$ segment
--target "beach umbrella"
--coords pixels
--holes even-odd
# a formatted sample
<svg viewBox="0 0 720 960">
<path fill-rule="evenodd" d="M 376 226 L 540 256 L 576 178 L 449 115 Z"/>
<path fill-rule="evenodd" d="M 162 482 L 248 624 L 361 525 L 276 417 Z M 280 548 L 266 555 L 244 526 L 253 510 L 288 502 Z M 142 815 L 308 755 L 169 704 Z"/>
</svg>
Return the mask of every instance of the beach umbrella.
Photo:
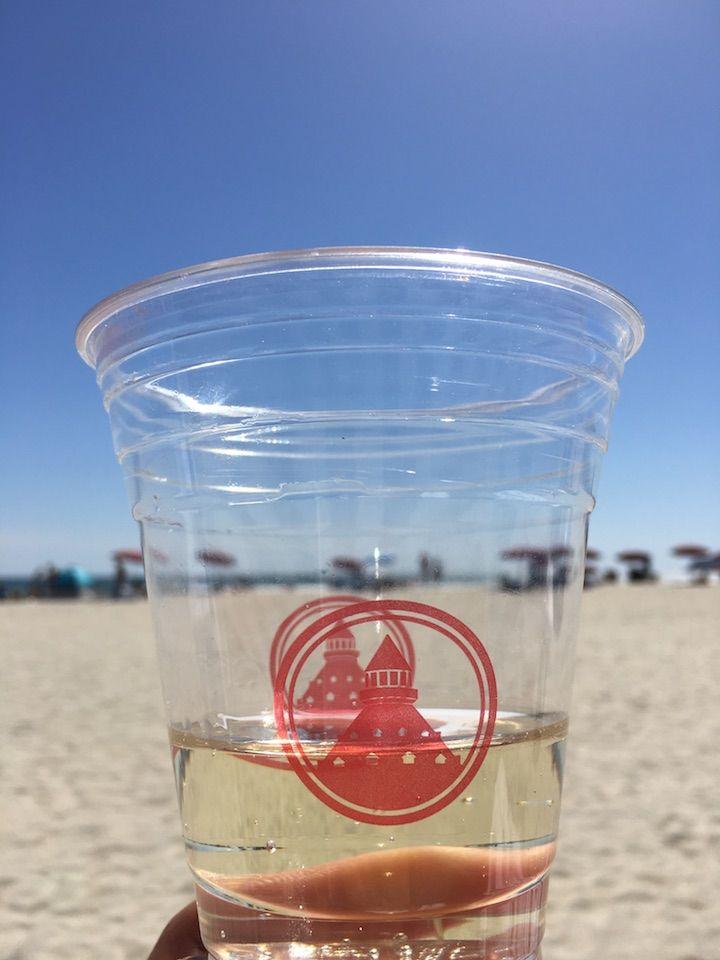
<svg viewBox="0 0 720 960">
<path fill-rule="evenodd" d="M 617 559 L 619 562 L 630 563 L 641 563 L 650 562 L 651 557 L 648 552 L 637 550 L 626 550 L 617 554 Z"/>
<path fill-rule="evenodd" d="M 677 557 L 681 558 L 696 559 L 706 557 L 709 552 L 708 548 L 704 546 L 696 544 L 681 544 L 672 548 L 672 554 Z"/>
<path fill-rule="evenodd" d="M 501 555 L 501 559 L 506 560 L 521 560 L 526 559 L 527 556 L 526 549 L 522 547 L 514 547 L 502 551 Z"/>
<path fill-rule="evenodd" d="M 112 555 L 112 559 L 116 562 L 139 563 L 143 563 L 143 556 L 141 550 L 131 549 L 121 549 L 115 551 Z"/>
<path fill-rule="evenodd" d="M 87 588 L 92 586 L 93 578 L 91 574 L 81 566 L 75 565 L 71 566 L 59 572 L 60 577 L 66 576 L 77 584 L 80 588 Z"/>
<path fill-rule="evenodd" d="M 47 574 L 47 591 L 50 596 L 57 598 L 77 598 L 92 586 L 93 578 L 83 567 L 72 565 L 62 569 L 51 568 Z"/>
<path fill-rule="evenodd" d="M 363 564 L 355 558 L 340 556 L 341 557 L 336 557 L 331 560 L 331 564 L 335 569 L 356 571 L 361 569 Z"/>
<path fill-rule="evenodd" d="M 233 566 L 236 562 L 236 558 L 232 555 L 224 551 L 217 549 L 198 550 L 196 556 L 199 562 L 204 566 L 227 567 Z"/>
<path fill-rule="evenodd" d="M 652 559 L 651 554 L 646 551 L 638 550 L 626 550 L 617 554 L 617 560 L 628 565 L 628 571 L 627 575 L 630 582 L 648 582 L 656 580 L 656 576 L 652 569 Z"/>
<path fill-rule="evenodd" d="M 547 549 L 529 546 L 518 546 L 504 550 L 501 554 L 501 560 L 527 560 L 527 578 L 525 588 L 540 586 L 547 580 L 548 564 L 551 554 Z"/>
<path fill-rule="evenodd" d="M 591 548 L 587 548 L 585 553 L 586 559 L 592 561 L 596 561 L 600 559 L 602 555 L 598 550 Z"/>
<path fill-rule="evenodd" d="M 711 559 L 709 549 L 703 545 L 692 543 L 683 543 L 672 548 L 672 554 L 676 557 L 686 559 L 690 561 L 687 568 L 689 573 L 693 574 L 691 581 L 694 585 L 706 585 L 708 578 L 707 574 L 714 569 L 712 565 L 703 565 L 704 560 Z"/>
<path fill-rule="evenodd" d="M 525 546 L 518 546 L 504 550 L 501 554 L 501 559 L 506 560 L 540 560 L 547 559 L 549 555 L 547 550 L 540 548 Z"/>
<path fill-rule="evenodd" d="M 366 581 L 366 575 L 363 563 L 360 559 L 349 556 L 336 556 L 330 560 L 330 565 L 332 572 L 331 577 L 334 583 L 345 583 L 352 584 L 355 588 L 360 586 Z"/>
<path fill-rule="evenodd" d="M 574 551 L 568 546 L 560 544 L 550 547 L 548 554 L 551 559 L 557 559 L 571 557 Z"/>
</svg>

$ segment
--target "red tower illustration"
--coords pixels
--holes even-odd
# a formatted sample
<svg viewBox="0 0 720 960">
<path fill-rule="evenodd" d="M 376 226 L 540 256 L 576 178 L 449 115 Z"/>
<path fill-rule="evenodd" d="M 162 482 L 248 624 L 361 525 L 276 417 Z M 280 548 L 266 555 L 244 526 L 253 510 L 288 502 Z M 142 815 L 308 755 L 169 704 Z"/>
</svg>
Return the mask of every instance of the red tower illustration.
<svg viewBox="0 0 720 960">
<path fill-rule="evenodd" d="M 359 654 L 353 635 L 347 628 L 341 627 L 325 641 L 323 665 L 295 705 L 299 712 L 299 723 L 313 739 L 336 739 L 354 717 L 359 709 L 361 692 L 364 680 L 364 672 L 358 661 Z"/>
<path fill-rule="evenodd" d="M 366 807 L 387 810 L 407 808 L 440 794 L 456 780 L 461 769 L 460 759 L 450 751 L 440 736 L 414 706 L 418 693 L 411 685 L 411 668 L 391 638 L 387 634 L 366 669 L 362 688 L 359 692 L 360 711 L 341 733 L 328 755 L 318 764 L 317 774 L 327 786 L 340 796 Z"/>
<path fill-rule="evenodd" d="M 359 699 L 364 679 L 364 672 L 358 661 L 359 654 L 352 633 L 346 628 L 339 628 L 325 643 L 323 666 L 308 686 L 307 690 L 296 702 L 296 706 L 301 709 L 327 713 L 342 710 L 357 710 L 359 706 Z"/>
</svg>

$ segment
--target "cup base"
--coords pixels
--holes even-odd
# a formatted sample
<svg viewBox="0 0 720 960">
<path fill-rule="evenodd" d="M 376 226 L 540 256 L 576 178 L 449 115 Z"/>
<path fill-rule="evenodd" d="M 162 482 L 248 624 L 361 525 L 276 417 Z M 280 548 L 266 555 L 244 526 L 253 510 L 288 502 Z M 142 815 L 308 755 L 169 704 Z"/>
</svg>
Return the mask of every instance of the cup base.
<svg viewBox="0 0 720 960">
<path fill-rule="evenodd" d="M 202 936 L 211 960 L 540 960 L 540 945 L 544 931 L 544 917 L 548 880 L 546 876 L 510 899 L 465 913 L 394 923 L 361 920 L 344 922 L 287 917 L 250 910 L 217 897 L 198 887 L 198 907 Z"/>
<path fill-rule="evenodd" d="M 403 953 L 396 945 L 379 942 L 376 946 L 338 943 L 332 944 L 310 944 L 302 942 L 295 942 L 264 944 L 233 944 L 221 947 L 217 945 L 208 952 L 208 960 L 400 960 L 481 960 L 541 960 L 541 953 L 519 954 L 474 941 L 418 941 L 405 943 Z"/>
</svg>

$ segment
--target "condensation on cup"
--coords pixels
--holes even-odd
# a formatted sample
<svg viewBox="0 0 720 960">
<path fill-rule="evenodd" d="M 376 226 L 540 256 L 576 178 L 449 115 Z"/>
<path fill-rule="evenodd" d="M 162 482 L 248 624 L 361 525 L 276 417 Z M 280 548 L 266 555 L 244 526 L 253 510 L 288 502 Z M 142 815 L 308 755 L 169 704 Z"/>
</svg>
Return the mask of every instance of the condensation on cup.
<svg viewBox="0 0 720 960">
<path fill-rule="evenodd" d="M 594 280 L 557 267 L 468 251 L 389 248 L 338 248 L 250 256 L 185 269 L 129 288 L 100 303 L 83 319 L 76 338 L 81 355 L 96 369 L 143 545 L 185 846 L 194 880 L 204 943 L 217 960 L 414 957 L 522 960 L 539 956 L 549 875 L 556 848 L 575 639 L 584 568 L 587 523 L 623 366 L 642 341 L 642 320 L 628 300 Z"/>
</svg>

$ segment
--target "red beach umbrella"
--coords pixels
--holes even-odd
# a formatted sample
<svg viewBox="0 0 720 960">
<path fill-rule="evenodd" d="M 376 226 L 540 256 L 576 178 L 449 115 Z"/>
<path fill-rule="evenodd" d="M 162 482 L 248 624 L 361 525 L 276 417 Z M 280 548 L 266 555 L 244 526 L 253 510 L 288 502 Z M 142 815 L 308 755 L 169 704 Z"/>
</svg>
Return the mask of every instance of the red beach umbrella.
<svg viewBox="0 0 720 960">
<path fill-rule="evenodd" d="M 112 555 L 112 559 L 117 562 L 138 563 L 143 563 L 143 556 L 141 551 L 130 549 L 122 549 L 115 551 Z"/>
<path fill-rule="evenodd" d="M 538 560 L 547 559 L 549 551 L 539 548 L 524 546 L 518 546 L 502 551 L 501 558 L 505 560 Z"/>
<path fill-rule="evenodd" d="M 618 561 L 623 562 L 649 562 L 650 558 L 650 554 L 644 551 L 634 550 L 626 550 L 617 554 Z"/>
<path fill-rule="evenodd" d="M 358 570 L 362 568 L 362 562 L 356 558 L 348 557 L 344 557 L 336 557 L 332 559 L 331 564 L 334 568 L 339 569 Z"/>
<path fill-rule="evenodd" d="M 695 559 L 707 556 L 709 552 L 708 548 L 704 546 L 696 544 L 682 544 L 675 546 L 672 550 L 672 554 L 677 557 Z"/>
<path fill-rule="evenodd" d="M 199 562 L 205 566 L 229 567 L 235 565 L 236 559 L 233 555 L 218 549 L 207 549 L 198 551 L 196 555 Z"/>
<path fill-rule="evenodd" d="M 573 552 L 571 548 L 568 546 L 560 544 L 561 545 L 556 545 L 550 548 L 548 552 L 551 559 L 558 559 L 572 556 Z"/>
</svg>

